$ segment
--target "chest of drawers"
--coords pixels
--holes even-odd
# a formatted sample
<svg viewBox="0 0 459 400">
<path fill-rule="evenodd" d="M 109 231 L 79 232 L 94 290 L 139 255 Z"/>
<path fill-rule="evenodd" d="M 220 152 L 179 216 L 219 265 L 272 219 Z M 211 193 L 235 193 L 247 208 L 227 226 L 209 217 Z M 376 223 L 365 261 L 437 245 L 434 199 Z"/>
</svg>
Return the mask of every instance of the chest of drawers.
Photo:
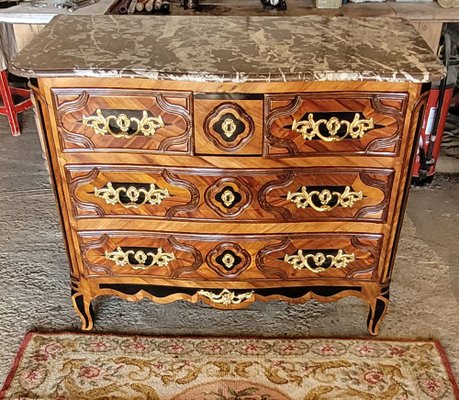
<svg viewBox="0 0 459 400">
<path fill-rule="evenodd" d="M 189 65 L 189 75 L 182 75 L 167 50 L 173 41 L 161 48 L 164 58 L 151 60 L 155 73 L 132 76 L 117 65 L 111 73 L 104 61 L 88 75 L 82 66 L 70 68 L 63 43 L 50 52 L 63 58 L 61 67 L 38 68 L 41 59 L 22 54 L 13 64 L 15 72 L 39 78 L 35 93 L 43 141 L 54 183 L 71 267 L 72 301 L 86 331 L 93 328 L 92 301 L 99 296 L 115 295 L 134 302 L 146 297 L 161 304 L 177 300 L 200 301 L 226 311 L 248 306 L 255 301 L 282 300 L 298 304 L 312 298 L 323 302 L 353 295 L 369 303 L 368 331 L 376 335 L 389 301 L 389 285 L 409 183 L 410 165 L 420 112 L 421 82 L 442 74 L 442 67 L 423 43 L 411 37 L 423 66 L 413 63 L 421 71 L 376 72 L 372 79 L 361 75 L 359 80 L 347 79 L 319 79 L 305 74 L 314 68 L 293 56 L 308 43 L 309 28 L 297 28 L 301 19 L 253 19 L 246 35 L 242 23 L 230 18 L 220 27 L 221 34 L 239 38 L 242 55 L 219 52 L 219 43 L 195 43 L 197 53 L 204 48 L 216 57 L 227 57 L 226 63 L 239 68 L 255 50 L 247 50 L 242 39 L 255 41 L 262 50 L 263 36 L 289 29 L 294 40 L 305 40 L 284 51 L 287 62 L 281 74 L 265 75 L 262 60 L 257 60 L 234 76 L 219 72 L 218 66 L 203 79 L 199 79 L 200 56 Z M 38 48 L 65 28 L 72 19 L 58 18 L 31 45 Z M 157 45 L 178 20 L 157 19 L 152 43 Z M 96 36 L 101 53 L 115 50 Z M 107 41 L 114 29 L 106 24 L 101 34 Z M 270 51 L 279 53 L 275 42 L 264 50 L 268 61 Z M 369 64 L 385 54 L 369 51 Z M 361 27 L 361 36 L 375 34 L 373 29 Z M 118 24 L 126 29 L 125 38 L 136 27 Z M 179 44 L 184 52 L 191 51 L 188 44 Z M 252 73 L 250 80 L 240 72 Z M 212 18 L 201 26 L 217 22 Z M 176 73 L 163 72 L 167 66 Z"/>
</svg>

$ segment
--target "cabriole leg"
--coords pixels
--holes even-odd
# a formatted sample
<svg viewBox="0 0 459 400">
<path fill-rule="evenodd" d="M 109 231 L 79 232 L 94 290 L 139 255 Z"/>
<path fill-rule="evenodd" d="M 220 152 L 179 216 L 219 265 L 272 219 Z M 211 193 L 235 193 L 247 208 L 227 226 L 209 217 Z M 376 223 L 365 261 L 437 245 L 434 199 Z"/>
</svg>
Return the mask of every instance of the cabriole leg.
<svg viewBox="0 0 459 400">
<path fill-rule="evenodd" d="M 80 292 L 76 292 L 75 290 L 72 290 L 72 303 L 76 312 L 80 318 L 82 322 L 82 330 L 87 331 L 92 330 L 94 317 L 95 316 L 94 311 L 92 304 L 92 298 Z"/>
<path fill-rule="evenodd" d="M 367 327 L 370 334 L 375 336 L 378 335 L 380 325 L 387 311 L 389 302 L 389 288 L 386 288 L 381 291 L 380 295 L 375 298 L 370 304 L 370 309 L 367 321 Z"/>
</svg>

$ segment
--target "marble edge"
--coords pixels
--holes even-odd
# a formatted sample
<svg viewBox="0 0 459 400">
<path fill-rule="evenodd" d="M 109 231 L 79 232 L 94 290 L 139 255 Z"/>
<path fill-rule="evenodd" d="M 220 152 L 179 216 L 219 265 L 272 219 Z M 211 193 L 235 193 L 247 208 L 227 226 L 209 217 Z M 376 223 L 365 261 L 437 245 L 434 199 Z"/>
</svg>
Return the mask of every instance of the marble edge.
<svg viewBox="0 0 459 400">
<path fill-rule="evenodd" d="M 442 79 L 446 74 L 446 67 L 436 71 L 421 73 L 417 72 L 413 73 L 402 71 L 394 71 L 393 73 L 365 72 L 337 71 L 311 71 L 307 73 L 288 74 L 282 73 L 277 74 L 261 75 L 239 73 L 231 74 L 181 73 L 177 73 L 156 71 L 124 70 L 111 70 L 101 69 L 95 70 L 85 69 L 63 70 L 33 70 L 16 67 L 13 60 L 8 69 L 13 74 L 29 78 L 75 77 L 86 78 L 132 78 L 192 82 L 241 83 L 254 82 L 299 82 L 322 81 L 365 81 L 388 82 L 403 82 L 424 83 L 437 81 Z"/>
</svg>

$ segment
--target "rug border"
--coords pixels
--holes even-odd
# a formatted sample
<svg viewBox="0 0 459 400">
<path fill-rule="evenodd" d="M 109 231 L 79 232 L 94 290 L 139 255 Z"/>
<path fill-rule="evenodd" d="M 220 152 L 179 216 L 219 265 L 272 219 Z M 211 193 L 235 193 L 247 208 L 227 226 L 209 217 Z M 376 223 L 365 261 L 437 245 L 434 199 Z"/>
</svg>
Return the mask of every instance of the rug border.
<svg viewBox="0 0 459 400">
<path fill-rule="evenodd" d="M 453 389 L 453 394 L 455 395 L 456 399 L 459 399 L 459 387 L 454 375 L 452 368 L 447 355 L 446 352 L 441 344 L 438 340 L 435 340 L 435 344 L 440 356 L 445 369 L 446 369 L 447 374 Z"/>
<path fill-rule="evenodd" d="M 4 399 L 5 396 L 11 384 L 13 379 L 15 376 L 20 363 L 24 354 L 26 348 L 28 344 L 32 338 L 34 334 L 40 334 L 40 332 L 31 331 L 26 333 L 26 334 L 22 340 L 19 348 L 16 354 L 9 372 L 3 385 L 0 391 L 0 400 Z"/>
<path fill-rule="evenodd" d="M 246 336 L 241 337 L 235 336 L 204 336 L 194 335 L 190 336 L 184 335 L 175 336 L 161 335 L 153 335 L 126 333 L 94 332 L 68 331 L 53 332 L 39 331 L 28 331 L 22 341 L 18 350 L 6 379 L 0 391 L 0 400 L 4 399 L 4 397 L 10 386 L 19 366 L 27 346 L 34 335 L 45 335 L 56 336 L 72 334 L 72 335 L 91 336 L 107 336 L 159 338 L 165 339 L 169 338 L 192 339 L 208 338 L 217 339 L 244 339 L 248 340 L 252 339 L 271 340 L 340 340 L 350 341 L 353 340 L 396 342 L 403 342 L 412 343 L 416 342 L 433 343 L 439 353 L 441 361 L 444 367 L 452 388 L 454 397 L 459 400 L 459 387 L 454 374 L 447 354 L 439 340 L 433 339 L 401 339 L 389 338 L 361 337 L 351 338 L 347 337 L 343 338 L 335 337 L 274 337 Z"/>
</svg>

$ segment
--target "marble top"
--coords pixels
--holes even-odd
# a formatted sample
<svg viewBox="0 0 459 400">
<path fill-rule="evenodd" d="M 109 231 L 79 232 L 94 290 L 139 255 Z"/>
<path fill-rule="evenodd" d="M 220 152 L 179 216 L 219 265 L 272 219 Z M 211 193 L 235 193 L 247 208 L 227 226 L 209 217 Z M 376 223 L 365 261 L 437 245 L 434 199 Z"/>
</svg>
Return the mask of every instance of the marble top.
<svg viewBox="0 0 459 400">
<path fill-rule="evenodd" d="M 393 18 L 306 17 L 267 17 L 107 16 L 60 16 L 55 17 L 40 33 L 11 63 L 10 70 L 17 75 L 32 77 L 82 76 L 87 77 L 142 77 L 163 80 L 234 82 L 340 81 L 402 81 L 425 82 L 437 80 L 444 75 L 444 68 L 425 42 L 407 21 Z"/>
</svg>

